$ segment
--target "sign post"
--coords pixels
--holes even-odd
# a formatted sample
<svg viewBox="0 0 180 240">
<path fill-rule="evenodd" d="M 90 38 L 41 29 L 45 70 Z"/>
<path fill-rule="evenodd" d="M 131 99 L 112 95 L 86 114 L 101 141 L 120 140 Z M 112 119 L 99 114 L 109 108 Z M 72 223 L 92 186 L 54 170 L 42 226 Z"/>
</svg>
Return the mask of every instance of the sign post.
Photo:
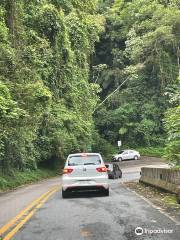
<svg viewBox="0 0 180 240">
<path fill-rule="evenodd" d="M 122 143 L 120 139 L 118 142 L 118 147 L 121 147 L 122 145 Z"/>
<path fill-rule="evenodd" d="M 119 152 L 120 150 L 120 149 L 122 145 L 122 143 L 120 139 L 118 142 Z"/>
</svg>

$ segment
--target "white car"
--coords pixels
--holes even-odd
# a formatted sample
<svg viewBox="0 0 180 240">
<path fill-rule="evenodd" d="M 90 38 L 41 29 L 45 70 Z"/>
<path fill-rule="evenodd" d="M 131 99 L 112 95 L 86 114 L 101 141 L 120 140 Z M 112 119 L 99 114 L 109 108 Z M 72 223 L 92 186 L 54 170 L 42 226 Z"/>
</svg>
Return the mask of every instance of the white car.
<svg viewBox="0 0 180 240">
<path fill-rule="evenodd" d="M 106 167 L 100 154 L 98 153 L 78 153 L 74 154 L 70 154 L 67 159 L 63 172 L 62 181 L 62 197 L 64 198 L 68 197 L 69 193 L 76 191 L 95 191 L 100 190 L 105 194 L 103 195 L 109 196 L 109 191 L 108 176 Z"/>
<path fill-rule="evenodd" d="M 138 151 L 132 150 L 122 150 L 122 151 L 118 153 L 119 154 L 113 156 L 112 160 L 115 161 L 119 161 L 128 160 L 132 159 L 137 160 L 140 158 L 140 153 Z"/>
</svg>

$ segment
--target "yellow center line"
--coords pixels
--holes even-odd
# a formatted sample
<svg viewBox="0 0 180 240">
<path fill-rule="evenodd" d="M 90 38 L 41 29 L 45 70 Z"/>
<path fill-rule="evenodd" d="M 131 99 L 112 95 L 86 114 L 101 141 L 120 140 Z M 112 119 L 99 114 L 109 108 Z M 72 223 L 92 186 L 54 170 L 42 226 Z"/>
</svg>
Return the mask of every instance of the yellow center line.
<svg viewBox="0 0 180 240">
<path fill-rule="evenodd" d="M 29 205 L 24 209 L 17 215 L 11 220 L 7 223 L 1 228 L 0 229 L 0 236 L 4 233 L 10 228 L 24 215 L 32 208 L 36 205 L 51 192 L 58 187 L 56 186 L 57 187 L 52 187 L 49 191 L 45 193 L 35 200 Z"/>
<path fill-rule="evenodd" d="M 29 213 L 25 218 L 21 220 L 19 224 L 17 224 L 15 228 L 4 237 L 3 240 L 10 240 L 17 232 L 34 214 L 50 197 L 52 195 L 56 192 L 58 191 L 59 187 L 56 188 L 56 189 L 52 191 L 41 201 L 40 202 L 34 209 L 29 212 Z"/>
</svg>

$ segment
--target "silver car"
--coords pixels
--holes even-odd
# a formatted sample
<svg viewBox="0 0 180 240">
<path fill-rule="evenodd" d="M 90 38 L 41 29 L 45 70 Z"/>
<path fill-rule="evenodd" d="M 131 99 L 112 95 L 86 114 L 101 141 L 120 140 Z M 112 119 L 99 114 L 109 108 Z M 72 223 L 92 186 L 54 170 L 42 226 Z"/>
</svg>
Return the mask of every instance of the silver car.
<svg viewBox="0 0 180 240">
<path fill-rule="evenodd" d="M 118 155 L 113 156 L 112 160 L 115 161 L 119 161 L 128 160 L 132 159 L 137 160 L 140 158 L 140 153 L 138 151 L 127 149 L 129 150 L 123 150 L 117 154 Z"/>
<path fill-rule="evenodd" d="M 75 191 L 95 191 L 100 190 L 105 194 L 103 195 L 109 196 L 109 191 L 108 176 L 106 167 L 100 154 L 98 153 L 78 153 L 76 154 L 70 154 L 67 159 L 63 172 L 62 181 L 62 197 L 64 198 L 68 197 L 69 193 L 71 193 Z"/>
</svg>

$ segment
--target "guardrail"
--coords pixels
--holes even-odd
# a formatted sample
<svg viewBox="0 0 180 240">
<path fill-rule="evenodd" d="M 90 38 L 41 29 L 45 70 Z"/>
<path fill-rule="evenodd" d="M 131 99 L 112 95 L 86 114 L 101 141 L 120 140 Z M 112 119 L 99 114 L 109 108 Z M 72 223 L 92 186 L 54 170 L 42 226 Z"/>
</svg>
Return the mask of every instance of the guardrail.
<svg viewBox="0 0 180 240">
<path fill-rule="evenodd" d="M 177 199 L 180 204 L 180 170 L 169 169 L 161 168 L 152 168 L 144 167 L 142 168 L 141 169 L 141 177 L 139 181 L 156 187 L 160 188 L 169 192 L 177 194 Z"/>
</svg>

